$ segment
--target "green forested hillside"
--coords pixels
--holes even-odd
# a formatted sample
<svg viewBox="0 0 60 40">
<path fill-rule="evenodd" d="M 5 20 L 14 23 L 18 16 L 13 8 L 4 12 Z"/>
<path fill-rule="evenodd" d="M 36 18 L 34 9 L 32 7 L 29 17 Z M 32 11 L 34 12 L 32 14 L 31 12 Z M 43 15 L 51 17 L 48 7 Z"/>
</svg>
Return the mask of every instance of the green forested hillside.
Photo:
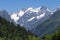
<svg viewBox="0 0 60 40">
<path fill-rule="evenodd" d="M 31 32 L 27 32 L 25 29 L 25 28 L 18 26 L 20 25 L 15 26 L 14 24 L 9 22 L 3 18 L 1 16 L 0 18 L 0 40 L 40 40 L 40 38 L 35 37 Z"/>
<path fill-rule="evenodd" d="M 44 35 L 42 39 L 45 40 L 60 40 L 60 27 L 57 31 L 50 35 L 46 34 Z"/>
</svg>

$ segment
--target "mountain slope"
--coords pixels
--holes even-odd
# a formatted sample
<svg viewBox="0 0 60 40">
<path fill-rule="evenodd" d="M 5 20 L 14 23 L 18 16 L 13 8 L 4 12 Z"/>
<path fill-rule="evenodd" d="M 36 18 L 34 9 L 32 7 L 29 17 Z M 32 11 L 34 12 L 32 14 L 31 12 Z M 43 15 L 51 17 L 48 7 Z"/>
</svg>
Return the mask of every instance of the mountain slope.
<svg viewBox="0 0 60 40">
<path fill-rule="evenodd" d="M 55 12 L 54 13 L 51 17 L 41 24 L 39 24 L 36 28 L 32 30 L 32 33 L 36 35 L 41 37 L 45 35 L 46 34 L 51 34 L 55 32 L 59 27 L 60 29 L 60 10 L 58 10 Z"/>
<path fill-rule="evenodd" d="M 16 26 L 12 23 L 11 23 L 4 18 L 0 16 L 0 40 L 32 40 L 36 39 L 37 40 L 39 39 L 40 40 L 40 38 L 36 37 L 30 32 L 28 30 L 28 32 L 25 30 L 26 29 L 18 25 Z"/>
<path fill-rule="evenodd" d="M 16 23 L 22 25 L 20 26 L 24 26 L 27 30 L 31 30 L 30 31 L 34 28 L 39 24 L 40 24 L 47 19 L 52 15 L 53 15 L 53 12 L 49 9 L 43 6 L 38 8 L 33 8 L 31 7 L 25 10 L 20 10 L 20 12 L 18 13 L 13 13 L 11 16 L 12 19 L 15 20 Z"/>
<path fill-rule="evenodd" d="M 5 10 L 0 10 L 0 16 L 4 18 L 8 21 L 12 22 L 12 21 L 7 11 Z"/>
</svg>

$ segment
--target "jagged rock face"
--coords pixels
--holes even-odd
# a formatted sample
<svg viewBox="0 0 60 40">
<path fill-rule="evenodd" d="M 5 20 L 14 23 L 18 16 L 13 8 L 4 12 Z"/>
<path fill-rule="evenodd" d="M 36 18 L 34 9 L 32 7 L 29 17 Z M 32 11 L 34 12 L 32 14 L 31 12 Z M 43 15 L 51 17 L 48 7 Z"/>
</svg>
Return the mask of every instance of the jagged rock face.
<svg viewBox="0 0 60 40">
<path fill-rule="evenodd" d="M 8 20 L 9 21 L 11 21 L 11 19 L 7 11 L 5 10 L 0 10 L 0 16 Z"/>
<path fill-rule="evenodd" d="M 49 9 L 43 6 L 42 7 L 34 8 L 31 7 L 24 10 L 20 10 L 20 11 L 12 14 L 11 17 L 16 23 L 22 25 L 20 26 L 24 26 L 27 30 L 31 30 L 30 31 L 34 28 L 39 24 L 40 24 L 47 19 L 52 15 L 53 15 L 53 12 Z"/>
<path fill-rule="evenodd" d="M 54 12 L 54 14 L 48 19 L 42 23 L 37 26 L 37 27 L 32 30 L 32 33 L 38 36 L 42 37 L 46 34 L 52 34 L 59 28 L 60 28 L 59 24 L 60 26 L 60 10 L 56 10 L 58 11 Z"/>
<path fill-rule="evenodd" d="M 6 10 L 0 10 L 0 16 L 6 19 L 7 21 L 12 22 L 15 24 L 17 24 L 13 21 L 15 20 L 12 20 L 9 14 Z"/>
</svg>

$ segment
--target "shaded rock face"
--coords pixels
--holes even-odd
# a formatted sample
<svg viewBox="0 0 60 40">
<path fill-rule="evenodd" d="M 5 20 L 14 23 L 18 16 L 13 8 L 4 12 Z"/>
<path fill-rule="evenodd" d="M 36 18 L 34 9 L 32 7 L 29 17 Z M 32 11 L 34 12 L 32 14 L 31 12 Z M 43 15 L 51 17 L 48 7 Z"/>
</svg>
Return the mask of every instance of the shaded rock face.
<svg viewBox="0 0 60 40">
<path fill-rule="evenodd" d="M 12 14 L 11 17 L 14 21 L 15 20 L 16 23 L 22 25 L 20 26 L 24 26 L 26 29 L 31 31 L 32 30 L 39 24 L 40 24 L 46 20 L 51 16 L 53 15 L 53 12 L 49 9 L 43 6 L 42 7 L 34 8 L 31 7 L 24 10 L 20 10 L 19 12 L 15 13 Z M 15 14 L 15 18 L 14 16 Z"/>
<path fill-rule="evenodd" d="M 11 19 L 7 11 L 3 10 L 0 10 L 0 16 L 2 16 L 2 17 L 7 19 L 9 22 Z"/>
<path fill-rule="evenodd" d="M 7 21 L 12 22 L 15 24 L 14 20 L 12 20 L 9 14 L 6 10 L 0 10 L 0 16 L 6 19 Z"/>
<path fill-rule="evenodd" d="M 42 23 L 37 26 L 37 27 L 32 30 L 32 33 L 38 36 L 42 37 L 46 34 L 53 34 L 59 27 L 60 29 L 59 24 L 60 26 L 60 10 L 56 10 L 58 11 L 54 12 L 54 14 L 48 19 Z"/>
</svg>

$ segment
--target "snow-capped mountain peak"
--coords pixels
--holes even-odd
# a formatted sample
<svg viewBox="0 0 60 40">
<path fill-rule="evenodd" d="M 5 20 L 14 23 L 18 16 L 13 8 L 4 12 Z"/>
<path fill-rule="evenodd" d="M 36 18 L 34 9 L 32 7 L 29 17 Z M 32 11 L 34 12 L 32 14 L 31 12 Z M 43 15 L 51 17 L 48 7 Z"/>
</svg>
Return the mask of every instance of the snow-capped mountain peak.
<svg viewBox="0 0 60 40">
<path fill-rule="evenodd" d="M 15 22 L 17 22 L 21 16 L 22 17 L 24 15 L 24 11 L 20 10 L 20 11 L 15 13 L 15 12 L 11 15 L 11 19 L 14 19 Z"/>
<path fill-rule="evenodd" d="M 14 13 L 12 14 L 11 17 L 15 22 L 23 26 L 28 30 L 31 30 L 39 24 L 40 24 L 44 21 L 48 19 L 53 13 L 51 10 L 43 6 L 42 7 L 34 8 L 30 7 L 24 10 L 25 9 L 18 11 L 20 12 Z"/>
<path fill-rule="evenodd" d="M 24 11 L 20 10 L 18 14 L 19 18 L 20 17 L 24 15 Z"/>
<path fill-rule="evenodd" d="M 11 15 L 11 19 L 14 19 L 15 22 L 19 20 L 19 16 L 18 18 L 17 13 L 16 15 L 15 13 Z"/>
<path fill-rule="evenodd" d="M 34 8 L 30 7 L 24 12 L 26 12 L 33 9 Z"/>
<path fill-rule="evenodd" d="M 29 7 L 25 12 L 29 11 L 32 12 L 39 12 L 41 7 L 35 8 Z"/>
</svg>

